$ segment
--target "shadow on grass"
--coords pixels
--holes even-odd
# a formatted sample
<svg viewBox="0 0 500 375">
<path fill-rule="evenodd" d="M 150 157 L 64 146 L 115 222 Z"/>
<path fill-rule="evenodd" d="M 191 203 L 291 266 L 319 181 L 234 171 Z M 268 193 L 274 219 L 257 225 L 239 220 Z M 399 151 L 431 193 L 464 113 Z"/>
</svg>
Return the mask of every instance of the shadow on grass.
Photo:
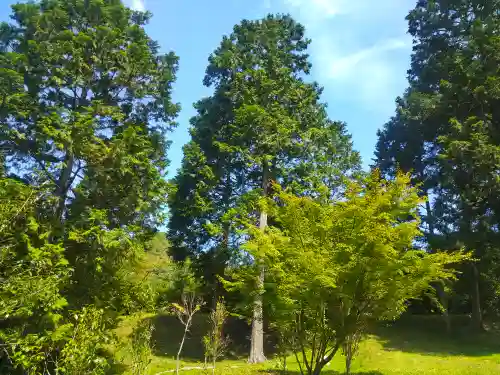
<svg viewBox="0 0 500 375">
<path fill-rule="evenodd" d="M 152 335 L 153 349 L 153 353 L 157 356 L 176 357 L 184 331 L 184 327 L 179 321 L 176 316 L 168 315 L 157 315 L 151 319 L 155 328 Z M 203 336 L 206 335 L 209 329 L 208 316 L 205 314 L 199 314 L 194 316 L 192 325 L 186 337 L 181 356 L 184 361 L 193 362 L 203 361 L 204 357 Z M 230 341 L 229 345 L 229 349 L 225 357 L 227 359 L 239 359 L 247 357 L 249 352 L 250 336 L 250 326 L 243 320 L 230 317 L 226 323 L 224 329 L 224 335 L 228 336 Z M 274 354 L 275 350 L 272 335 L 267 335 L 265 348 L 270 355 Z"/>
<path fill-rule="evenodd" d="M 444 356 L 487 356 L 500 353 L 500 334 L 496 331 L 472 334 L 469 328 L 469 318 L 465 316 L 455 316 L 452 322 L 453 330 L 452 334 L 447 335 L 442 317 L 425 315 L 418 316 L 414 315 L 404 317 L 394 323 L 378 326 L 370 332 L 379 338 L 385 350 L 396 350 L 405 352 Z M 151 318 L 155 328 L 152 339 L 154 355 L 175 358 L 185 329 L 174 315 L 158 315 Z M 250 338 L 250 326 L 243 320 L 230 317 L 224 329 L 224 334 L 229 336 L 230 344 L 226 359 L 240 359 L 248 357 Z M 193 324 L 187 335 L 181 356 L 184 361 L 191 362 L 199 362 L 204 360 L 203 336 L 208 332 L 209 326 L 206 314 L 199 314 L 194 317 Z M 266 338 L 265 353 L 272 357 L 274 353 L 274 341 L 271 333 Z M 377 375 L 377 373 L 364 372 L 363 375 Z M 322 374 L 337 374 L 327 370 Z M 292 375 L 299 374 L 292 372 L 288 373 Z"/>
<path fill-rule="evenodd" d="M 495 331 L 477 333 L 471 332 L 469 318 L 465 316 L 455 316 L 452 321 L 452 332 L 448 334 L 441 316 L 428 316 L 415 316 L 405 317 L 393 323 L 376 328 L 371 332 L 378 337 L 386 350 L 393 350 L 430 355 L 449 356 L 487 356 L 500 353 L 500 335 Z"/>
<path fill-rule="evenodd" d="M 152 334 L 153 353 L 158 356 L 176 357 L 184 331 L 184 327 L 175 316 L 165 315 L 157 315 L 151 319 L 155 328 Z M 201 361 L 204 357 L 204 349 L 201 339 L 204 333 L 206 321 L 199 316 L 195 316 L 190 330 L 187 334 L 181 355 L 184 360 L 191 361 Z"/>
<path fill-rule="evenodd" d="M 123 364 L 116 362 L 112 362 L 110 365 L 110 366 L 106 372 L 106 374 L 110 375 L 126 373 L 124 372 L 129 368 Z M 1 370 L 0 373 L 2 373 Z"/>
<path fill-rule="evenodd" d="M 285 372 L 281 370 L 261 370 L 258 372 L 262 374 L 283 375 L 301 375 L 300 371 L 287 371 Z M 351 372 L 351 375 L 384 375 L 384 374 L 378 371 L 363 371 L 359 372 Z M 320 375 L 343 375 L 346 373 L 344 372 L 340 372 L 332 370 L 323 370 Z"/>
</svg>

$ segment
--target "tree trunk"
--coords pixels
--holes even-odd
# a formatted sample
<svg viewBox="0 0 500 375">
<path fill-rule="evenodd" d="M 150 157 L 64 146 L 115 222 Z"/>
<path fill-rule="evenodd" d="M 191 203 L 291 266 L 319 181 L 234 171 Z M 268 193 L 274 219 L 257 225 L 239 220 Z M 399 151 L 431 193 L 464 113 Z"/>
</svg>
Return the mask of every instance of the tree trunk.
<svg viewBox="0 0 500 375">
<path fill-rule="evenodd" d="M 473 278 L 472 283 L 473 290 L 472 291 L 472 325 L 473 329 L 479 331 L 484 330 L 483 319 L 482 315 L 480 299 L 479 280 L 479 272 L 475 263 L 472 263 L 472 274 Z"/>
<path fill-rule="evenodd" d="M 62 226 L 63 220 L 64 211 L 67 197 L 67 193 L 70 187 L 70 182 L 71 174 L 73 169 L 74 161 L 74 157 L 72 152 L 68 150 L 65 159 L 65 165 L 58 180 L 58 184 L 56 194 L 58 198 L 57 206 L 55 212 L 55 217 L 59 226 Z"/>
<path fill-rule="evenodd" d="M 346 356 L 345 361 L 346 371 L 346 375 L 350 375 L 351 373 L 351 368 L 352 356 L 351 347 L 352 346 L 348 345 L 345 355 Z"/>
<path fill-rule="evenodd" d="M 436 285 L 436 290 L 439 300 L 440 303 L 443 308 L 442 314 L 445 324 L 447 334 L 451 334 L 451 323 L 449 313 L 449 298 L 447 294 L 446 293 L 444 285 L 439 282 Z"/>
<path fill-rule="evenodd" d="M 65 164 L 57 181 L 57 185 L 55 190 L 55 194 L 57 198 L 57 202 L 54 208 L 54 227 L 48 239 L 50 243 L 53 243 L 64 234 L 64 213 L 66 205 L 67 194 L 71 184 L 70 180 L 74 164 L 74 155 L 70 149 L 66 148 L 66 155 L 64 159 Z"/>
<path fill-rule="evenodd" d="M 251 345 L 250 354 L 248 362 L 251 363 L 259 363 L 263 362 L 267 359 L 264 354 L 264 339 L 263 316 L 263 303 L 262 294 L 255 295 L 254 304 L 252 326 L 251 341 Z M 257 287 L 260 291 L 262 289 L 264 282 L 264 269 L 262 265 L 260 265 L 260 274 L 257 281 Z"/>
<path fill-rule="evenodd" d="M 263 298 L 260 292 L 263 288 L 265 279 L 265 271 L 264 266 L 260 260 L 257 260 L 259 267 L 259 275 L 257 279 L 256 285 L 258 292 L 255 297 L 254 301 L 252 325 L 250 354 L 248 362 L 251 363 L 260 363 L 266 360 L 264 353 L 264 339 L 263 316 Z M 263 178 L 262 187 L 263 191 L 262 195 L 266 197 L 268 192 L 269 172 L 267 162 L 263 162 Z M 260 213 L 259 224 L 260 231 L 265 231 L 267 224 L 267 212 L 263 209 Z"/>
<path fill-rule="evenodd" d="M 449 314 L 449 310 L 448 301 L 449 299 L 445 291 L 444 285 L 439 283 L 436 285 L 436 289 L 438 296 L 439 300 L 443 308 L 443 318 L 445 323 L 445 327 L 447 334 L 451 334 L 451 323 Z M 427 237 L 428 244 L 435 233 L 435 223 L 434 219 L 433 214 L 429 200 L 426 200 L 427 222 L 429 228 L 428 239 Z M 435 250 L 431 248 L 431 252 Z"/>
<path fill-rule="evenodd" d="M 448 335 L 451 334 L 451 322 L 449 314 L 448 308 L 446 305 L 443 312 L 443 317 L 445 322 L 446 332 Z"/>
<path fill-rule="evenodd" d="M 317 366 L 313 369 L 312 370 L 311 375 L 320 375 L 322 370 L 324 366 Z"/>
<path fill-rule="evenodd" d="M 186 323 L 184 332 L 180 345 L 177 355 L 176 360 L 176 374 L 179 375 L 180 367 L 180 355 L 182 351 L 186 336 L 190 325 L 190 320 L 192 319 L 188 319 L 187 323 Z"/>
<path fill-rule="evenodd" d="M 231 257 L 230 250 L 230 244 L 231 224 L 229 220 L 222 222 L 222 240 L 220 246 L 218 246 L 214 255 L 213 264 L 214 266 L 213 270 L 215 274 L 211 276 L 214 277 L 213 282 L 213 288 L 212 309 L 215 310 L 220 296 L 224 296 L 225 288 L 218 276 L 223 276 L 227 267 Z M 227 173 L 223 197 L 224 212 L 228 212 L 232 205 L 230 204 L 232 191 L 231 184 L 231 177 L 230 173 Z"/>
<path fill-rule="evenodd" d="M 427 222 L 429 229 L 429 236 L 433 236 L 434 234 L 434 220 L 432 211 L 431 206 L 429 200 L 426 200 L 426 210 L 427 214 L 426 216 Z"/>
</svg>

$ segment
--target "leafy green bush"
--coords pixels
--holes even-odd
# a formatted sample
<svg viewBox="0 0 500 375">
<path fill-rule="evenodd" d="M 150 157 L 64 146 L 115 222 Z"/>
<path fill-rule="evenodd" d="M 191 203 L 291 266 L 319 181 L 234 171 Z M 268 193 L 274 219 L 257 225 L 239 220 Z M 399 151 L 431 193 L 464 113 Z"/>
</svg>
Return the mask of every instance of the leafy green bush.
<svg viewBox="0 0 500 375">
<path fill-rule="evenodd" d="M 111 338 L 106 328 L 106 324 L 103 310 L 91 306 L 87 306 L 73 316 L 74 320 L 72 333 L 70 338 L 63 348 L 57 364 L 57 370 L 64 374 L 79 375 L 85 375 L 89 374 L 98 375 L 104 375 L 109 368 L 109 364 L 107 356 L 106 345 L 110 342 Z"/>
<path fill-rule="evenodd" d="M 130 350 L 132 362 L 132 375 L 143 375 L 151 362 L 152 351 L 151 340 L 154 327 L 150 319 L 143 319 L 137 324 L 132 333 L 132 338 L 130 342 Z"/>
</svg>

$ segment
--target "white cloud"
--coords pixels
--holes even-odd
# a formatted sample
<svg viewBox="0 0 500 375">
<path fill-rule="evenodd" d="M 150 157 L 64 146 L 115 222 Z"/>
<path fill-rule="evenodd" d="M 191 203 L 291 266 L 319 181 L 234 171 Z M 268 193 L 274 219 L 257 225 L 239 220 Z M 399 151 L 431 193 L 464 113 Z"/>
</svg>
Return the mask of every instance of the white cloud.
<svg viewBox="0 0 500 375">
<path fill-rule="evenodd" d="M 361 106 L 377 110 L 393 106 L 394 97 L 401 93 L 404 88 L 409 53 L 411 49 L 411 39 L 406 33 L 406 22 L 404 18 L 408 10 L 414 5 L 412 0 L 280 0 L 285 9 L 306 26 L 307 36 L 313 40 L 311 51 L 314 67 L 313 72 L 327 89 L 344 99 L 362 100 Z"/>
<path fill-rule="evenodd" d="M 305 15 L 309 16 L 322 18 L 335 16 L 337 15 L 350 13 L 359 6 L 360 2 L 363 4 L 364 0 L 291 0 L 283 0 L 287 5 Z"/>
<path fill-rule="evenodd" d="M 327 75 L 329 78 L 338 79 L 352 78 L 352 75 L 357 73 L 361 69 L 368 64 L 372 64 L 376 62 L 386 54 L 387 52 L 407 47 L 408 43 L 402 39 L 388 39 L 363 49 L 360 49 L 353 53 L 344 55 L 338 54 L 336 57 L 331 50 L 325 50 L 325 53 L 328 58 L 329 70 L 328 68 Z M 322 59 L 326 59 L 324 55 Z"/>
<path fill-rule="evenodd" d="M 146 9 L 145 3 L 144 0 L 131 0 L 130 5 L 131 9 L 144 12 Z"/>
</svg>

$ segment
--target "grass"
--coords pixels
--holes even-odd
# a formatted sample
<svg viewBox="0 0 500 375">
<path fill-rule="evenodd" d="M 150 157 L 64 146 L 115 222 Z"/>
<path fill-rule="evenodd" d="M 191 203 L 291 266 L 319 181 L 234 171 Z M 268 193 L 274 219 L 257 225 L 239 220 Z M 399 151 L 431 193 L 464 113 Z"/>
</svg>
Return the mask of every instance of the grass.
<svg viewBox="0 0 500 375">
<path fill-rule="evenodd" d="M 419 317 L 401 320 L 395 324 L 378 327 L 361 345 L 359 353 L 353 363 L 352 370 L 355 375 L 425 375 L 435 374 L 478 375 L 500 374 L 500 336 L 495 332 L 489 332 L 477 335 L 469 335 L 466 330 L 458 328 L 452 335 L 445 335 L 442 323 L 434 317 Z M 151 319 L 156 327 L 153 337 L 154 353 L 147 375 L 167 374 L 175 368 L 175 357 L 182 327 L 172 316 L 150 316 L 130 317 L 123 321 L 117 331 L 118 337 L 125 342 L 139 319 Z M 225 360 L 217 363 L 217 374 L 232 375 L 279 375 L 277 360 L 271 358 L 263 365 L 248 365 L 244 359 L 248 349 L 247 338 L 247 329 L 243 322 L 232 322 L 228 328 L 232 339 L 232 349 Z M 194 325 L 186 344 L 181 367 L 193 367 L 202 366 L 203 354 L 201 338 L 206 328 L 205 316 L 199 315 Z M 323 370 L 322 375 L 335 375 L 342 374 L 344 370 L 344 359 L 339 353 L 334 360 Z M 287 359 L 290 375 L 299 375 L 298 366 L 292 357 Z M 202 369 L 183 370 L 182 374 L 205 374 Z M 126 357 L 126 349 L 117 350 L 117 356 Z M 465 325 L 457 320 L 456 327 Z"/>
</svg>

